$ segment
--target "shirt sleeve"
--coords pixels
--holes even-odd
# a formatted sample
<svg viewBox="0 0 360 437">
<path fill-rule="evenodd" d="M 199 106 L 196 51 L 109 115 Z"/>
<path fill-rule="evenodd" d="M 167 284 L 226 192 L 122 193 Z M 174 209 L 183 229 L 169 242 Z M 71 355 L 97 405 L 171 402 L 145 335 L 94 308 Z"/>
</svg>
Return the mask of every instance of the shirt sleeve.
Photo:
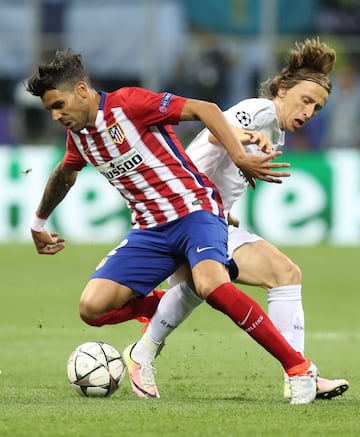
<svg viewBox="0 0 360 437">
<path fill-rule="evenodd" d="M 75 145 L 75 144 L 70 134 L 68 133 L 67 137 L 66 146 L 66 150 L 65 154 L 63 158 L 63 164 L 67 167 L 71 168 L 72 170 L 79 171 L 87 165 L 87 163 L 82 156 Z"/>
<path fill-rule="evenodd" d="M 255 98 L 244 100 L 238 103 L 225 112 L 225 115 L 230 124 L 246 130 L 262 130 L 273 122 L 276 115 L 273 108 L 273 104 L 269 99 Z"/>
<path fill-rule="evenodd" d="M 175 95 L 169 92 L 157 93 L 144 89 L 135 87 L 123 88 L 121 89 L 124 99 L 124 109 L 136 119 L 141 119 L 142 123 L 147 126 L 162 125 L 168 124 L 175 125 L 179 123 L 182 111 L 187 99 L 183 97 Z"/>
</svg>

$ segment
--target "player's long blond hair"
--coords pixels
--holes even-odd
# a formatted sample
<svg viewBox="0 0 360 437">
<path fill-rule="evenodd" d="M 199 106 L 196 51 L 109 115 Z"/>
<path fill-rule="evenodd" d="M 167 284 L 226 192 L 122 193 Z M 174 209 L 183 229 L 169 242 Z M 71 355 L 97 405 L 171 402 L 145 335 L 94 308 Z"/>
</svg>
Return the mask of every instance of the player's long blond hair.
<svg viewBox="0 0 360 437">
<path fill-rule="evenodd" d="M 323 87 L 330 94 L 332 88 L 332 84 L 329 78 L 329 75 L 333 68 L 336 60 L 336 52 L 325 43 L 321 43 L 319 38 L 314 39 L 306 39 L 302 42 L 295 43 L 296 49 L 291 49 L 289 53 L 288 64 L 281 72 L 281 73 L 261 84 L 260 93 L 260 97 L 272 99 L 277 96 L 280 86 L 290 89 L 300 81 L 307 80 L 317 83 Z"/>
</svg>

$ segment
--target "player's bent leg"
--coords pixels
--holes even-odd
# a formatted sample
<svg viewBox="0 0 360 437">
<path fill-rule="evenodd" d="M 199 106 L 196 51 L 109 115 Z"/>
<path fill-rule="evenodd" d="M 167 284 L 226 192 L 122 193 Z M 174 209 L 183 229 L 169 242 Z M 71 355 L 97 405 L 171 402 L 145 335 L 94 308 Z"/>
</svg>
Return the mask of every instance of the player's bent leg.
<svg viewBox="0 0 360 437">
<path fill-rule="evenodd" d="M 153 294 L 143 297 L 136 297 L 131 299 L 121 308 L 114 309 L 107 312 L 100 317 L 92 320 L 81 315 L 82 320 L 89 325 L 99 327 L 106 325 L 110 325 L 119 324 L 127 321 L 136 319 L 143 324 L 142 330 L 145 331 L 159 304 L 160 300 L 166 292 L 159 290 L 154 290 Z"/>
<path fill-rule="evenodd" d="M 267 289 L 268 316 L 294 349 L 304 354 L 304 312 L 302 302 L 301 277 L 301 273 L 299 269 L 287 256 L 282 253 L 274 246 L 264 240 L 257 241 L 248 243 L 236 248 L 233 254 L 235 263 L 238 267 L 239 273 L 236 282 L 240 282 L 252 285 L 257 285 Z M 259 274 L 259 266 L 261 266 L 261 274 Z M 237 233 L 232 233 L 234 239 Z"/>
<path fill-rule="evenodd" d="M 209 261 L 205 260 L 194 266 L 192 271 L 194 281 L 197 291 L 201 290 L 201 295 L 206 298 L 206 302 L 216 309 L 226 314 L 240 327 L 245 331 L 272 355 L 280 361 L 287 373 L 289 377 L 291 388 L 291 404 L 304 404 L 313 402 L 316 396 L 316 383 L 317 371 L 316 366 L 308 360 L 304 359 L 302 355 L 294 350 L 271 322 L 258 304 L 248 296 L 229 282 L 223 283 L 209 293 L 207 288 L 212 286 L 205 281 L 205 288 L 201 288 L 201 282 L 204 274 L 210 278 L 214 273 L 218 279 L 223 279 L 219 270 L 219 263 Z"/>
<path fill-rule="evenodd" d="M 268 289 L 268 314 L 270 318 L 294 349 L 304 354 L 304 313 L 302 305 L 301 286 L 301 272 L 295 264 L 275 247 L 264 240 L 260 240 L 239 246 L 234 252 L 234 258 L 240 273 L 235 282 L 261 286 Z M 337 379 L 333 380 L 317 377 L 316 384 L 316 399 L 330 399 L 343 394 L 349 388 L 349 383 L 344 379 Z M 291 385 L 288 377 L 285 373 L 284 390 L 284 398 L 291 399 Z M 259 280 L 258 272 L 258 265 L 265 266 L 264 272 Z"/>
<path fill-rule="evenodd" d="M 232 283 L 222 284 L 207 297 L 206 302 L 214 308 L 222 312 L 232 319 L 234 323 L 246 332 L 272 355 L 279 360 L 289 377 L 291 388 L 291 404 L 304 404 L 312 402 L 315 398 L 316 394 L 316 381 L 317 371 L 315 366 L 298 352 L 294 350 L 286 340 L 271 322 L 258 303 L 235 287 Z"/>
<path fill-rule="evenodd" d="M 98 319 L 109 311 L 123 307 L 131 298 L 138 295 L 129 288 L 114 281 L 108 279 L 94 278 L 88 282 L 80 298 L 79 308 L 80 316 L 85 319 Z"/>
<path fill-rule="evenodd" d="M 283 253 L 272 244 L 264 240 L 257 241 L 244 244 L 236 248 L 232 254 L 232 257 L 238 268 L 239 273 L 235 281 L 242 284 L 251 285 L 261 287 L 267 290 L 278 287 L 297 284 L 301 284 L 301 272 L 298 266 L 294 263 Z M 259 266 L 261 266 L 261 274 L 259 274 Z"/>
</svg>

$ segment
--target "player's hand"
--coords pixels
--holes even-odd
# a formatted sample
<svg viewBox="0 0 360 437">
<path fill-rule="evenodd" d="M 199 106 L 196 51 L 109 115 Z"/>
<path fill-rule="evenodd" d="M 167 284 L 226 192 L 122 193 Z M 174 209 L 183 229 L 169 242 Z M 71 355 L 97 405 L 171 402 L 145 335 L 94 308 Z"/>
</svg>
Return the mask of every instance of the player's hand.
<svg viewBox="0 0 360 437">
<path fill-rule="evenodd" d="M 290 172 L 273 170 L 274 169 L 285 168 L 290 167 L 290 164 L 285 162 L 271 162 L 283 153 L 280 150 L 267 155 L 258 155 L 246 154 L 246 156 L 241 158 L 237 164 L 238 167 L 253 189 L 256 189 L 256 179 L 262 180 L 273 183 L 282 183 L 281 178 L 291 176 Z"/>
<path fill-rule="evenodd" d="M 249 131 L 245 130 L 244 133 L 249 136 L 249 143 L 252 144 L 256 144 L 257 146 L 257 150 L 258 150 L 264 153 L 268 154 L 272 153 L 273 149 L 273 147 L 272 143 L 269 138 L 265 133 L 256 131 Z"/>
<path fill-rule="evenodd" d="M 58 238 L 59 234 L 55 232 L 51 233 L 47 232 L 45 229 L 40 232 L 31 229 L 32 236 L 37 252 L 41 254 L 53 255 L 65 248 L 65 240 L 62 238 Z"/>
</svg>

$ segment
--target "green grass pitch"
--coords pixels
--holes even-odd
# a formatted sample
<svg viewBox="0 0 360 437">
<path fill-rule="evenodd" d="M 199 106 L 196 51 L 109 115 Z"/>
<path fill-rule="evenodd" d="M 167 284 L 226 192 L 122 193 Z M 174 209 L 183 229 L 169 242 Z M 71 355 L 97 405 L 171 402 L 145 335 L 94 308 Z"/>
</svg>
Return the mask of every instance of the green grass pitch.
<svg viewBox="0 0 360 437">
<path fill-rule="evenodd" d="M 303 274 L 303 296 L 306 319 L 306 354 L 316 363 L 325 378 L 343 377 L 349 380 L 350 388 L 342 397 L 327 401 L 317 401 L 310 405 L 290 406 L 282 397 L 282 370 L 280 364 L 223 315 L 203 304 L 168 338 L 166 346 L 156 362 L 157 372 L 156 378 L 161 396 L 158 400 L 139 400 L 131 391 L 127 374 L 118 391 L 110 399 L 82 398 L 71 389 L 66 380 L 66 362 L 71 352 L 77 345 L 90 340 L 104 340 L 122 351 L 125 346 L 139 338 L 141 325 L 136 320 L 121 325 L 95 328 L 86 325 L 78 318 L 78 301 L 82 289 L 97 263 L 111 247 L 93 245 L 83 246 L 68 244 L 66 250 L 53 257 L 37 255 L 32 245 L 0 245 L 1 272 L 0 365 L 0 437 L 23 437 L 170 436 L 269 436 L 273 437 L 322 436 L 359 436 L 360 389 L 359 374 L 360 365 L 359 290 L 360 279 L 359 248 L 312 247 L 283 249 L 301 267 Z M 247 291 L 266 308 L 265 292 L 247 287 Z"/>
</svg>

